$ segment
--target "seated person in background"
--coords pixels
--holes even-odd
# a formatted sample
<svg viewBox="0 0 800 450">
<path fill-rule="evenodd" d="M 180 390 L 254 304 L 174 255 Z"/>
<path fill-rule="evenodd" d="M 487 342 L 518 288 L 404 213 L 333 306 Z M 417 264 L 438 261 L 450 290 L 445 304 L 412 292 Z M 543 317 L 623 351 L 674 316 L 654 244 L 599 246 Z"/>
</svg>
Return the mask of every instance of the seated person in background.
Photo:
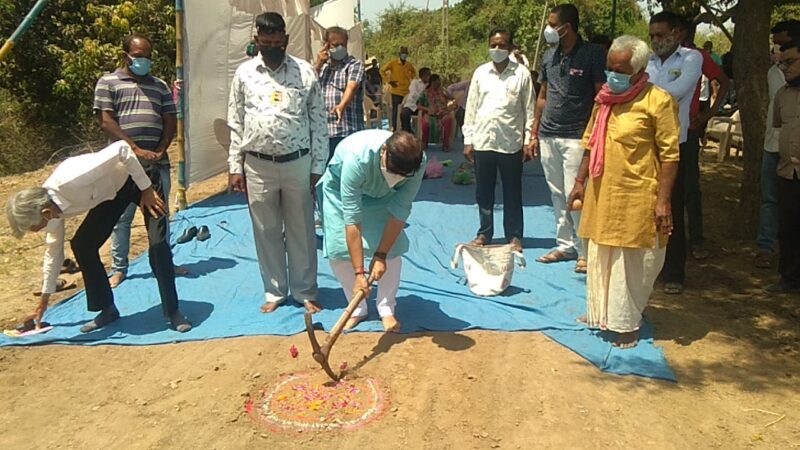
<svg viewBox="0 0 800 450">
<path fill-rule="evenodd" d="M 471 79 L 450 84 L 446 89 L 447 96 L 453 98 L 457 107 L 455 114 L 457 129 L 457 131 L 460 130 L 464 123 L 464 118 L 469 88 Z"/>
<path fill-rule="evenodd" d="M 401 126 L 402 131 L 405 131 L 413 134 L 414 132 L 411 127 L 411 117 L 417 113 L 417 101 L 418 99 L 425 89 L 431 76 L 431 69 L 424 67 L 419 70 L 419 77 L 411 81 L 408 94 L 405 98 L 400 114 Z"/>
<path fill-rule="evenodd" d="M 451 114 L 452 108 L 448 107 L 448 101 L 450 100 L 442 87 L 440 76 L 434 73 L 430 78 L 428 85 L 424 92 L 419 97 L 417 101 L 417 108 L 423 113 L 420 121 L 422 129 L 422 142 L 423 148 L 427 148 L 427 144 L 431 138 L 436 138 L 441 137 L 443 151 L 448 152 L 450 149 L 450 136 L 453 124 L 453 119 Z"/>
</svg>

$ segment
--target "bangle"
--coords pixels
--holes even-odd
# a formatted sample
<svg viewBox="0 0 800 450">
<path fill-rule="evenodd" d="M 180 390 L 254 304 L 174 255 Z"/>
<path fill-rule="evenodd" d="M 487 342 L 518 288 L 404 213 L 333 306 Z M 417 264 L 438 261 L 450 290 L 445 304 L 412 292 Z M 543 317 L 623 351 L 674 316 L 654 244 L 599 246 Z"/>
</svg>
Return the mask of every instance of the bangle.
<svg viewBox="0 0 800 450">
<path fill-rule="evenodd" d="M 385 252 L 375 252 L 373 256 L 374 259 L 385 261 L 387 257 L 387 253 Z"/>
<path fill-rule="evenodd" d="M 353 273 L 356 275 L 365 275 L 366 273 L 363 267 L 362 267 L 358 269 Z"/>
<path fill-rule="evenodd" d="M 585 184 L 585 178 L 576 177 L 574 181 L 580 184 L 583 185 Z"/>
</svg>

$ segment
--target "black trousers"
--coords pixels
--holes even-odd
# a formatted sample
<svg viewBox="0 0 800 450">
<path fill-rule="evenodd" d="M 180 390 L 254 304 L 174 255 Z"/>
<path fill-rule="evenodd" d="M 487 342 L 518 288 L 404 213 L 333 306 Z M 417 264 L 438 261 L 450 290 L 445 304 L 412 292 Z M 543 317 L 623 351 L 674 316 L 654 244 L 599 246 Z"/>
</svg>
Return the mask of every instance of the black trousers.
<svg viewBox="0 0 800 450">
<path fill-rule="evenodd" d="M 673 226 L 673 232 L 669 238 L 666 253 L 665 262 L 661 274 L 664 282 L 683 284 L 685 279 L 685 266 L 687 250 L 686 228 L 684 216 L 685 206 L 685 179 L 687 168 L 691 158 L 686 158 L 687 152 L 692 151 L 691 145 L 680 144 L 680 159 L 677 176 L 672 191 L 671 203 Z"/>
<path fill-rule="evenodd" d="M 797 178 L 790 180 L 779 176 L 777 185 L 778 203 L 778 241 L 780 253 L 779 264 L 779 271 L 782 281 L 791 288 L 800 288 L 800 234 L 797 233 L 800 229 L 800 182 Z"/>
<path fill-rule="evenodd" d="M 400 113 L 401 127 L 402 131 L 405 131 L 410 133 L 414 133 L 411 126 L 411 118 L 416 112 L 408 108 L 402 108 Z"/>
<path fill-rule="evenodd" d="M 397 132 L 396 127 L 398 115 L 400 112 L 402 102 L 404 97 L 399 95 L 391 94 L 391 119 L 390 128 Z"/>
<path fill-rule="evenodd" d="M 89 311 L 100 311 L 112 305 L 114 301 L 113 295 L 106 272 L 99 255 L 99 249 L 108 240 L 115 225 L 130 203 L 140 203 L 141 192 L 130 177 L 114 199 L 99 204 L 89 212 L 71 240 L 71 247 L 83 275 Z M 156 219 L 145 213 L 144 218 L 149 240 L 149 262 L 157 281 L 164 314 L 168 316 L 178 310 L 178 303 L 173 262 L 167 235 L 168 217 L 164 216 Z M 156 191 L 163 199 L 163 189 L 158 169 L 146 170 Z"/>
<path fill-rule="evenodd" d="M 684 170 L 684 189 L 686 214 L 688 222 L 687 226 L 689 243 L 692 245 L 700 245 L 704 244 L 703 221 L 702 196 L 700 185 L 699 152 L 700 152 L 700 136 L 698 131 L 689 129 L 687 137 L 687 141 L 681 148 L 680 158 L 684 162 L 683 166 Z"/>
<path fill-rule="evenodd" d="M 522 200 L 522 173 L 523 163 L 521 151 L 511 154 L 507 154 L 490 151 L 475 151 L 476 184 L 476 199 L 479 209 L 480 227 L 477 234 L 483 235 L 490 241 L 493 237 L 494 232 L 493 221 L 493 215 L 495 200 L 495 189 L 498 171 L 502 183 L 504 230 L 506 241 L 515 238 L 522 239 L 523 227 Z"/>
</svg>

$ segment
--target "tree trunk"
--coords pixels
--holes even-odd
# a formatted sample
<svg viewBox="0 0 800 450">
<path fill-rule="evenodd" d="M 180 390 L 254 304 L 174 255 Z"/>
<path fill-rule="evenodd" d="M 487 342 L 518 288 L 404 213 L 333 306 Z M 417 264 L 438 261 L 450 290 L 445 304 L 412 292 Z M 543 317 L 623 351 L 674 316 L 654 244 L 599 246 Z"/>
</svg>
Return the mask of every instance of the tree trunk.
<svg viewBox="0 0 800 450">
<path fill-rule="evenodd" d="M 740 113 L 744 144 L 743 152 L 744 166 L 737 223 L 736 229 L 740 230 L 743 238 L 755 238 L 759 216 L 760 194 L 760 170 L 764 144 L 766 117 L 768 98 L 766 69 L 770 64 L 767 48 L 769 41 L 770 19 L 773 0 L 739 0 L 735 26 L 733 49 L 733 66 L 735 86 Z"/>
</svg>

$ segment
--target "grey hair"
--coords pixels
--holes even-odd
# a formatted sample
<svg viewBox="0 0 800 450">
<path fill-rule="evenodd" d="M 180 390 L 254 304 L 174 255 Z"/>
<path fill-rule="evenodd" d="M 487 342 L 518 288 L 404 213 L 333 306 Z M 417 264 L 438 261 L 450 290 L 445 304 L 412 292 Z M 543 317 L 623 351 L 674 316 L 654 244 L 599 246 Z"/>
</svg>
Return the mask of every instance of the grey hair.
<svg viewBox="0 0 800 450">
<path fill-rule="evenodd" d="M 40 224 L 43 218 L 42 214 L 42 210 L 51 205 L 52 202 L 46 189 L 39 187 L 22 190 L 18 192 L 10 197 L 6 204 L 5 211 L 12 233 L 17 239 L 21 239 L 33 226 Z"/>
<path fill-rule="evenodd" d="M 632 52 L 631 63 L 635 74 L 646 68 L 651 52 L 647 43 L 639 38 L 631 35 L 624 35 L 614 39 L 608 53 L 628 51 Z"/>
</svg>

